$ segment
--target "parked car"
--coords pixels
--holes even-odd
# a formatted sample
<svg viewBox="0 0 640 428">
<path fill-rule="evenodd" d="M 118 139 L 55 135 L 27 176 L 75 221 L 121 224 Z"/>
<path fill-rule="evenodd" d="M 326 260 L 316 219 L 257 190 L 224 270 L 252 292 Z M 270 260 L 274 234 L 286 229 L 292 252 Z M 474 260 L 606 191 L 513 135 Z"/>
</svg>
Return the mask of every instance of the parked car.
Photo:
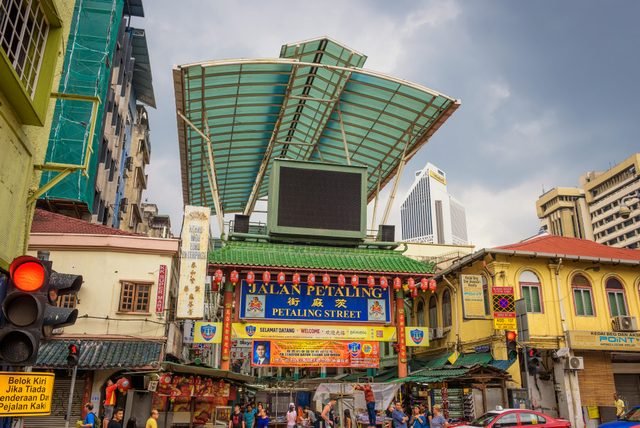
<svg viewBox="0 0 640 428">
<path fill-rule="evenodd" d="M 570 428 L 571 424 L 569 421 L 552 417 L 543 413 L 526 409 L 503 409 L 499 408 L 488 412 L 471 422 L 454 426 L 461 428 L 472 428 L 476 427 L 495 428 L 501 428 L 523 426 L 533 426 L 536 428 Z"/>
<path fill-rule="evenodd" d="M 618 420 L 601 424 L 600 427 L 611 428 L 627 428 L 640 425 L 640 406 L 634 406 L 628 411 Z"/>
</svg>

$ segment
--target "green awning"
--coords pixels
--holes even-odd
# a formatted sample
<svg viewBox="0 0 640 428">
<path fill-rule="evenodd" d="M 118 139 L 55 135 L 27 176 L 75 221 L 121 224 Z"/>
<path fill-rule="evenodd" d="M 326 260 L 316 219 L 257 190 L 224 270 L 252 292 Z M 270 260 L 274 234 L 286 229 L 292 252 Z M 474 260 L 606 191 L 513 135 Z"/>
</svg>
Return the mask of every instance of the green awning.
<svg viewBox="0 0 640 428">
<path fill-rule="evenodd" d="M 211 187 L 218 188 L 221 209 L 224 213 L 251 212 L 257 199 L 266 195 L 271 162 L 275 158 L 347 164 L 345 144 L 352 164 L 368 167 L 367 196 L 372 201 L 380 182 L 382 188 L 396 173 L 404 152 L 408 160 L 417 152 L 460 105 L 459 101 L 420 85 L 362 68 L 367 57 L 326 37 L 284 45 L 279 58 L 262 59 L 220 60 L 178 66 L 173 70 L 184 203 L 215 208 Z"/>
<path fill-rule="evenodd" d="M 420 262 L 404 256 L 400 251 L 377 249 L 351 248 L 254 242 L 246 241 L 230 241 L 222 248 L 209 253 L 209 263 L 215 266 L 228 267 L 261 267 L 295 269 L 309 269 L 348 272 L 379 273 L 414 275 L 432 274 L 434 270 L 434 264 Z"/>
<path fill-rule="evenodd" d="M 469 368 L 458 368 L 454 369 L 425 369 L 412 374 L 405 378 L 395 379 L 390 382 L 393 383 L 404 383 L 408 382 L 425 383 L 432 383 L 445 381 L 457 378 L 465 375 L 469 372 Z"/>
<path fill-rule="evenodd" d="M 455 362 L 450 367 L 470 367 L 478 364 L 483 365 L 489 364 L 493 359 L 492 355 L 489 353 L 469 353 L 465 354 L 461 354 Z"/>
</svg>

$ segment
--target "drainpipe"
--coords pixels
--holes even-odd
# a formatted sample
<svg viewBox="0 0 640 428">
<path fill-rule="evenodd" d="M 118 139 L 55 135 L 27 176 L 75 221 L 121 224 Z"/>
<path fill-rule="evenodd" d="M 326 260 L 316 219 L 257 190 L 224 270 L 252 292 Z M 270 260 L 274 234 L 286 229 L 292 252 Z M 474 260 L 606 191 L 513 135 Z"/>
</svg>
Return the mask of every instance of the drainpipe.
<svg viewBox="0 0 640 428">
<path fill-rule="evenodd" d="M 456 320 L 455 325 L 456 345 L 456 349 L 459 353 L 461 350 L 457 348 L 461 341 L 460 338 L 460 326 L 461 322 L 460 321 L 462 317 L 459 317 L 457 302 L 457 290 L 444 274 L 442 277 L 445 281 L 450 287 L 452 291 L 453 297 L 452 308 L 455 307 L 455 317 L 452 316 L 452 320 Z"/>
</svg>

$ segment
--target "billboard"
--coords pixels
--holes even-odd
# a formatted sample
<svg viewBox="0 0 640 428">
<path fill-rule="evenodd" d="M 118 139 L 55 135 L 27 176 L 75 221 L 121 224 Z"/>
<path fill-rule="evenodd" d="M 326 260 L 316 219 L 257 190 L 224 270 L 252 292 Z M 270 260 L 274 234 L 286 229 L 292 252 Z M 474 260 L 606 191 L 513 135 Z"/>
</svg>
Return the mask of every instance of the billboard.
<svg viewBox="0 0 640 428">
<path fill-rule="evenodd" d="M 340 287 L 336 284 L 325 286 L 321 284 L 309 286 L 305 281 L 296 285 L 288 281 L 281 285 L 275 282 L 265 283 L 256 280 L 252 285 L 243 280 L 241 284 L 240 303 L 240 319 L 270 320 L 284 320 L 346 322 L 363 322 L 383 324 L 391 322 L 390 297 L 390 290 L 379 287 L 356 287 L 346 286 Z"/>
<path fill-rule="evenodd" d="M 489 314 L 486 313 L 485 305 L 483 284 L 481 275 L 460 275 L 460 281 L 462 292 L 463 313 L 465 318 L 475 319 L 479 318 L 483 319 L 487 318 Z"/>
<path fill-rule="evenodd" d="M 176 318 L 200 319 L 204 318 L 204 304 L 205 284 L 209 239 L 209 227 L 210 207 L 185 206 L 183 225 L 181 235 L 180 268 L 179 285 Z"/>
<path fill-rule="evenodd" d="M 375 368 L 379 367 L 380 351 L 378 342 L 360 341 L 341 341 L 329 340 L 325 341 L 283 340 L 260 341 L 256 340 L 253 344 L 251 363 L 254 367 L 268 366 L 275 367 L 340 367 L 363 368 Z"/>
</svg>

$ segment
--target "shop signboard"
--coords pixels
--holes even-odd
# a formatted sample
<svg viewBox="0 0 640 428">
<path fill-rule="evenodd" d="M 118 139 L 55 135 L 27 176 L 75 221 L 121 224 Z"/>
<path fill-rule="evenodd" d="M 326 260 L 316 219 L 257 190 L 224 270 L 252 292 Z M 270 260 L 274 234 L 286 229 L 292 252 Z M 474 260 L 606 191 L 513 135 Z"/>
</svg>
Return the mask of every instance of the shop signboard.
<svg viewBox="0 0 640 428">
<path fill-rule="evenodd" d="M 517 323 L 516 318 L 505 318 L 498 317 L 494 318 L 494 329 L 499 330 L 517 331 Z"/>
<path fill-rule="evenodd" d="M 363 368 L 378 368 L 380 355 L 378 342 L 364 341 L 322 341 L 316 340 L 312 341 L 300 340 L 255 340 L 253 343 L 252 366 L 257 367 L 265 366 L 280 367 L 340 367 Z"/>
<path fill-rule="evenodd" d="M 405 327 L 406 347 L 429 347 L 429 327 Z"/>
<path fill-rule="evenodd" d="M 492 287 L 492 304 L 494 323 L 494 328 L 500 330 L 516 330 L 516 319 L 515 304 L 514 291 L 513 287 Z"/>
<path fill-rule="evenodd" d="M 391 322 L 390 297 L 390 290 L 379 287 L 349 286 L 340 287 L 336 284 L 325 286 L 321 284 L 310 285 L 305 282 L 297 284 L 290 282 L 279 284 L 275 282 L 267 283 L 256 280 L 252 285 L 242 280 L 240 298 L 240 319 L 276 320 L 326 322 L 361 322 L 382 324 Z"/>
<path fill-rule="evenodd" d="M 159 266 L 158 283 L 156 299 L 156 313 L 163 313 L 165 306 L 165 294 L 166 282 L 167 266 L 163 264 Z"/>
<path fill-rule="evenodd" d="M 245 339 L 286 339 L 325 340 L 331 339 L 340 340 L 396 341 L 396 327 L 386 326 L 350 325 L 326 324 L 303 324 L 293 323 L 289 324 L 275 323 L 257 323 L 247 322 L 245 323 L 233 323 L 232 328 L 234 338 Z"/>
<path fill-rule="evenodd" d="M 204 315 L 204 303 L 205 285 L 209 239 L 209 227 L 210 207 L 185 206 L 183 226 L 181 234 L 180 270 L 176 317 L 184 319 L 202 319 Z"/>
<path fill-rule="evenodd" d="M 193 343 L 200 344 L 222 343 L 222 322 L 209 322 L 197 321 L 195 325 L 193 333 Z"/>
<path fill-rule="evenodd" d="M 621 351 L 640 351 L 640 332 L 619 332 L 607 331 L 603 332 L 595 331 L 572 331 L 567 331 L 569 344 L 572 349 L 582 350 Z"/>
<path fill-rule="evenodd" d="M 32 372 L 0 372 L 0 389 L 2 396 L 2 400 L 0 400 L 0 416 L 6 417 L 11 416 L 42 416 L 51 414 L 51 407 L 54 384 L 54 373 Z"/>
<path fill-rule="evenodd" d="M 483 277 L 480 275 L 460 275 L 460 282 L 462 289 L 462 297 L 464 317 L 468 319 L 483 319 L 487 318 L 487 315 L 485 307 L 485 294 L 483 286 Z"/>
</svg>

